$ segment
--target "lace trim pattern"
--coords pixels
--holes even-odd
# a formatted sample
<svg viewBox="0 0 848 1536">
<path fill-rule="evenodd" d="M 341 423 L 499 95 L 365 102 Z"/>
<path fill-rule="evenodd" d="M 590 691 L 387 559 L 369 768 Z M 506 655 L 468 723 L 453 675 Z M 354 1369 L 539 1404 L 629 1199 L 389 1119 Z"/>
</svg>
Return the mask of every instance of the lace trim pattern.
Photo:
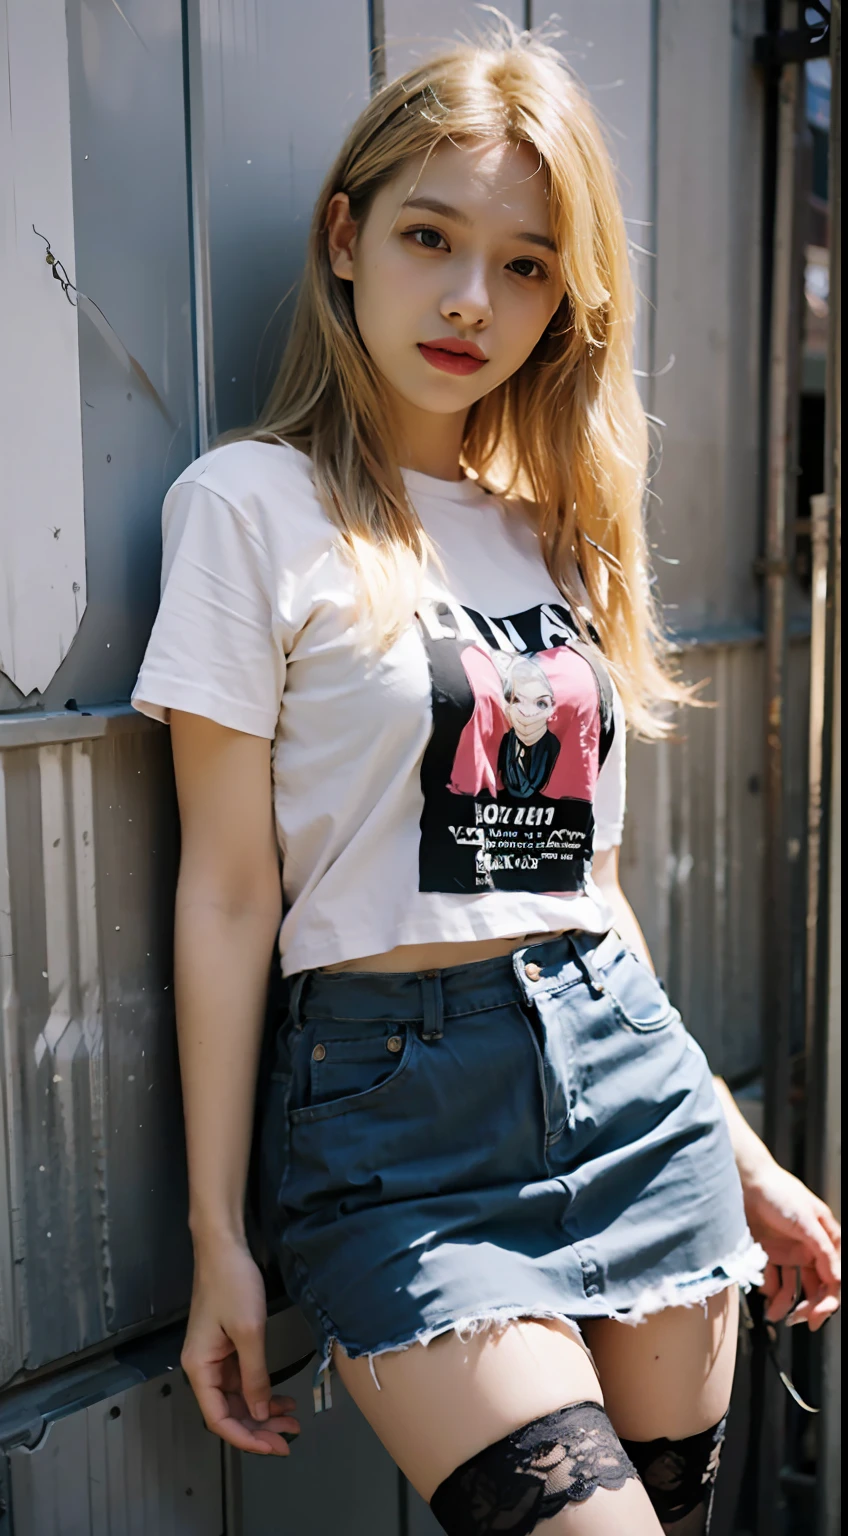
<svg viewBox="0 0 848 1536">
<path fill-rule="evenodd" d="M 638 1474 L 621 1445 L 603 1408 L 595 1402 L 580 1402 L 539 1418 L 470 1458 L 441 1483 L 431 1499 L 431 1509 L 448 1536 L 530 1536 L 540 1522 L 551 1518 L 570 1503 L 585 1502 L 598 1487 L 616 1490 Z"/>
<path fill-rule="evenodd" d="M 649 1497 L 665 1532 L 670 1536 L 708 1536 L 715 1486 L 727 1422 L 726 1414 L 717 1425 L 703 1432 L 679 1441 L 662 1438 L 647 1442 L 623 1441 L 628 1455 L 638 1469 Z"/>
</svg>

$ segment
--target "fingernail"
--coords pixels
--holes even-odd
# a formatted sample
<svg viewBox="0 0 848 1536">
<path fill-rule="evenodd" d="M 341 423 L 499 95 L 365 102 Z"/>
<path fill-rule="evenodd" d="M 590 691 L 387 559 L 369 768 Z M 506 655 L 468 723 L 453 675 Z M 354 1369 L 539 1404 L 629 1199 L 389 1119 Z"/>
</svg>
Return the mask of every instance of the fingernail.
<svg viewBox="0 0 848 1536">
<path fill-rule="evenodd" d="M 256 1403 L 253 1412 L 254 1419 L 266 1421 L 270 1415 L 269 1406 L 267 1402 Z"/>
</svg>

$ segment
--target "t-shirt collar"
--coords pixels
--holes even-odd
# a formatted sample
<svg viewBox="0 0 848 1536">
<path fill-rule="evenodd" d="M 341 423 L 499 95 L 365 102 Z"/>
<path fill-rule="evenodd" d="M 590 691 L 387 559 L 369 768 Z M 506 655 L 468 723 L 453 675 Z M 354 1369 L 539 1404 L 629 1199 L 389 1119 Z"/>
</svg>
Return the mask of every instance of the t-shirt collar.
<svg viewBox="0 0 848 1536">
<path fill-rule="evenodd" d="M 401 472 L 407 490 L 412 498 L 427 498 L 466 504 L 478 501 L 487 494 L 483 487 L 475 480 L 467 476 L 458 481 L 445 480 L 410 469 L 402 468 Z"/>
</svg>

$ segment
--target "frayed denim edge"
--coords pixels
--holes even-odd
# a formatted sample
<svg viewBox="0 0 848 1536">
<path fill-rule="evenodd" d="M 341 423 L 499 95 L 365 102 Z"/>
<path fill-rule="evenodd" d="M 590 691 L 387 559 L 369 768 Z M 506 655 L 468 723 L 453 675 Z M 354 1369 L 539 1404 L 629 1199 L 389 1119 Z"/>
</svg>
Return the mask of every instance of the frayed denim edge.
<svg viewBox="0 0 848 1536">
<path fill-rule="evenodd" d="M 667 1279 L 642 1291 L 632 1306 L 625 1311 L 610 1310 L 608 1315 L 615 1320 L 636 1326 L 651 1316 L 670 1307 L 702 1305 L 706 1312 L 706 1304 L 710 1298 L 733 1285 L 738 1285 L 746 1292 L 762 1282 L 768 1258 L 764 1250 L 747 1232 L 732 1253 L 720 1260 L 709 1269 Z"/>
<path fill-rule="evenodd" d="M 437 1338 L 454 1331 L 461 1342 L 483 1332 L 502 1330 L 516 1321 L 553 1321 L 565 1325 L 595 1365 L 576 1320 L 564 1313 L 550 1309 L 510 1308 L 501 1307 L 421 1330 L 403 1343 L 380 1346 L 371 1351 L 348 1349 L 342 1344 L 351 1359 L 366 1358 L 377 1390 L 381 1389 L 374 1362 L 383 1355 L 405 1351 L 419 1344 L 425 1347 Z M 334 1346 L 340 1342 L 335 1334 L 326 1340 L 323 1357 L 316 1373 L 315 1403 L 317 1412 L 331 1404 L 328 1400 L 328 1380 Z"/>
<path fill-rule="evenodd" d="M 672 1307 L 702 1305 L 705 1310 L 709 1299 L 736 1284 L 746 1292 L 762 1282 L 768 1258 L 764 1250 L 747 1232 L 735 1249 L 708 1269 L 673 1277 L 644 1289 L 631 1307 L 624 1312 L 610 1307 L 605 1314 L 592 1314 L 592 1320 L 604 1315 L 613 1320 L 637 1326 L 650 1316 Z M 426 1346 L 438 1337 L 454 1331 L 461 1341 L 486 1331 L 502 1329 L 520 1320 L 553 1321 L 566 1325 L 595 1365 L 576 1318 L 554 1310 L 517 1307 L 493 1309 L 420 1331 L 403 1343 L 380 1346 L 372 1351 L 345 1349 L 351 1359 L 366 1358 L 377 1390 L 381 1390 L 374 1362 L 382 1355 L 404 1351 L 418 1344 Z M 334 1346 L 339 1342 L 337 1335 L 327 1337 L 323 1357 L 316 1373 L 315 1412 L 331 1405 L 329 1378 Z"/>
</svg>

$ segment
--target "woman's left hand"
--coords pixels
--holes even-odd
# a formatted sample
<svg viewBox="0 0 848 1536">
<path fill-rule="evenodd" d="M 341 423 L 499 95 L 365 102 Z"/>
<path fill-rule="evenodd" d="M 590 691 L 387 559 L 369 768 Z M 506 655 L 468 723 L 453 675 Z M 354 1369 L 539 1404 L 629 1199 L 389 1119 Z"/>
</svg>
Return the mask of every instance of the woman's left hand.
<svg viewBox="0 0 848 1536">
<path fill-rule="evenodd" d="M 839 1307 L 841 1294 L 841 1227 L 828 1206 L 797 1178 L 769 1158 L 753 1178 L 743 1181 L 746 1214 L 753 1237 L 761 1244 L 769 1259 L 762 1290 L 768 1300 L 766 1318 L 773 1323 L 786 1319 L 788 1327 L 804 1321 L 816 1332 Z M 802 1297 L 793 1307 L 799 1273 Z"/>
</svg>

